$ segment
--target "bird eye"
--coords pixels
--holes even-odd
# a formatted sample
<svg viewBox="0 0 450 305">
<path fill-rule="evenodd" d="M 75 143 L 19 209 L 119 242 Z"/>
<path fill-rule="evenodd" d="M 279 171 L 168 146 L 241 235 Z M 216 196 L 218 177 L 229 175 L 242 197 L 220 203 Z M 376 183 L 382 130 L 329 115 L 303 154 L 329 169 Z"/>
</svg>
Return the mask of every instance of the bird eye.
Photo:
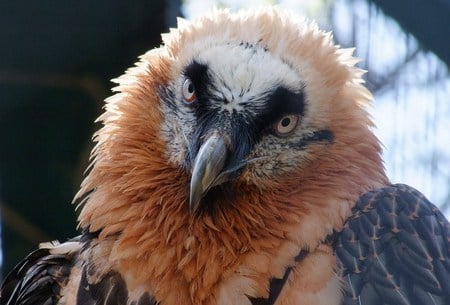
<svg viewBox="0 0 450 305">
<path fill-rule="evenodd" d="M 190 79 L 186 79 L 183 84 L 182 91 L 183 98 L 186 103 L 190 103 L 194 102 L 197 98 L 194 85 Z"/>
<path fill-rule="evenodd" d="M 298 115 L 294 115 L 290 114 L 291 115 L 286 115 L 281 118 L 276 124 L 274 129 L 277 136 L 286 136 L 290 134 L 297 126 L 299 119 Z"/>
</svg>

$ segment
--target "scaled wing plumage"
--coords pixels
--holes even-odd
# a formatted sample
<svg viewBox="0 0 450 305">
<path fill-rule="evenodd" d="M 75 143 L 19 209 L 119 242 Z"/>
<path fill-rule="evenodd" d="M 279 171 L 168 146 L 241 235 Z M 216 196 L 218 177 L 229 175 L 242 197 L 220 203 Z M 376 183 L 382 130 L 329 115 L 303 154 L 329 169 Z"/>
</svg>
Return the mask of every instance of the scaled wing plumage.
<svg viewBox="0 0 450 305">
<path fill-rule="evenodd" d="M 345 283 L 344 305 L 417 305 L 434 304 L 438 305 L 450 304 L 450 224 L 437 208 L 432 204 L 418 191 L 406 185 L 398 184 L 371 191 L 363 195 L 358 201 L 353 209 L 353 214 L 348 220 L 343 230 L 338 236 L 335 250 L 340 263 L 340 271 Z"/>
</svg>

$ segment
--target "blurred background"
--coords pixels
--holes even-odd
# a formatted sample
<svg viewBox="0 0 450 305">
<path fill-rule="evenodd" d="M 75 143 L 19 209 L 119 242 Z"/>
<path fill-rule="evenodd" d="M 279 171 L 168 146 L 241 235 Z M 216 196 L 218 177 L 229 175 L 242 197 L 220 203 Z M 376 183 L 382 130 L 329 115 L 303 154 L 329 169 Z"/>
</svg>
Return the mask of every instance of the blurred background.
<svg viewBox="0 0 450 305">
<path fill-rule="evenodd" d="M 449 216 L 450 206 L 450 0 L 296 0 L 276 1 L 150 0 L 116 1 L 107 0 L 45 1 L 1 1 L 0 6 L 0 206 L 1 249 L 0 262 L 3 276 L 20 260 L 41 242 L 57 239 L 64 241 L 76 234 L 76 212 L 70 203 L 81 182 L 92 146 L 91 135 L 99 127 L 93 123 L 101 111 L 104 99 L 109 95 L 112 85 L 109 80 L 118 76 L 136 61 L 138 56 L 147 50 L 160 45 L 160 33 L 176 25 L 176 15 L 191 18 L 209 12 L 213 6 L 235 9 L 277 4 L 317 21 L 324 30 L 333 31 L 336 43 L 344 47 L 356 47 L 356 55 L 364 60 L 358 66 L 369 71 L 365 76 L 368 88 L 375 94 L 375 100 L 370 111 L 377 126 L 375 131 L 385 146 L 384 156 L 386 168 L 392 181 L 410 184 L 420 190 Z"/>
</svg>

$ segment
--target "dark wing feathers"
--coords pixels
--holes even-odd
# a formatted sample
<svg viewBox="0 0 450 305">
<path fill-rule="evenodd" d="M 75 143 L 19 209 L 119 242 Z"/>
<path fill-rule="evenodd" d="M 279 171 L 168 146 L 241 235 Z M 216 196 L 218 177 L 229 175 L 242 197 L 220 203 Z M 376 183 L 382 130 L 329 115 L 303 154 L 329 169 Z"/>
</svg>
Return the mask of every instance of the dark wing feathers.
<svg viewBox="0 0 450 305">
<path fill-rule="evenodd" d="M 337 237 L 335 250 L 339 261 L 338 265 L 345 284 L 344 301 L 343 305 L 435 305 L 450 304 L 450 224 L 437 208 L 432 204 L 418 191 L 408 186 L 398 184 L 369 192 L 363 195 L 356 204 L 353 210 L 353 214 L 348 220 L 343 231 Z"/>
<path fill-rule="evenodd" d="M 120 274 L 112 272 L 102 277 L 98 282 L 92 283 L 89 280 L 88 270 L 92 269 L 85 266 L 83 270 L 79 287 L 77 297 L 77 304 L 82 305 L 117 305 L 126 304 L 128 299 L 128 293 L 125 283 L 120 275 Z"/>
<path fill-rule="evenodd" d="M 6 278 L 0 290 L 0 305 L 13 305 L 17 304 L 24 305 L 36 305 L 43 304 L 48 305 L 57 303 L 61 295 L 59 295 L 61 287 L 65 286 L 69 277 L 72 264 L 73 254 L 68 255 L 60 254 L 51 254 L 49 249 L 42 248 L 33 252 L 17 265 Z"/>
<path fill-rule="evenodd" d="M 119 305 L 128 304 L 128 292 L 125 281 L 119 273 L 112 271 L 98 279 L 90 274 L 95 274 L 95 266 L 91 265 L 86 265 L 83 269 L 77 296 L 77 304 L 82 305 Z M 145 293 L 136 301 L 132 301 L 130 305 L 157 305 L 156 300 L 147 293 Z"/>
</svg>

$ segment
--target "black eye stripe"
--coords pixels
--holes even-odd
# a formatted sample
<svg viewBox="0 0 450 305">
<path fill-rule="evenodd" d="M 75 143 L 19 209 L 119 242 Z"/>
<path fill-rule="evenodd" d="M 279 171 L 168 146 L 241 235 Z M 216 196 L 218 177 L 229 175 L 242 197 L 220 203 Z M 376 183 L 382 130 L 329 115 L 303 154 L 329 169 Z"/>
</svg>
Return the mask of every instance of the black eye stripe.
<svg viewBox="0 0 450 305">
<path fill-rule="evenodd" d="M 303 115 L 304 109 L 304 95 L 303 90 L 296 92 L 286 88 L 282 86 L 277 87 L 270 96 L 267 105 L 267 110 L 271 112 L 274 116 L 278 115 L 278 119 L 281 119 L 283 115 L 292 114 Z"/>
<path fill-rule="evenodd" d="M 210 84 L 211 82 L 208 75 L 208 68 L 206 64 L 203 64 L 198 62 L 194 60 L 194 61 L 187 66 L 186 67 L 183 74 L 192 81 L 192 89 L 197 91 L 197 94 L 203 93 L 205 92 L 207 88 L 207 84 Z"/>
<path fill-rule="evenodd" d="M 278 124 L 283 117 L 290 114 L 294 115 L 303 116 L 305 107 L 303 90 L 296 92 L 280 85 L 269 94 L 265 107 L 259 112 L 253 120 L 259 130 L 269 130 L 274 124 Z M 287 121 L 282 124 L 288 123 Z"/>
</svg>

